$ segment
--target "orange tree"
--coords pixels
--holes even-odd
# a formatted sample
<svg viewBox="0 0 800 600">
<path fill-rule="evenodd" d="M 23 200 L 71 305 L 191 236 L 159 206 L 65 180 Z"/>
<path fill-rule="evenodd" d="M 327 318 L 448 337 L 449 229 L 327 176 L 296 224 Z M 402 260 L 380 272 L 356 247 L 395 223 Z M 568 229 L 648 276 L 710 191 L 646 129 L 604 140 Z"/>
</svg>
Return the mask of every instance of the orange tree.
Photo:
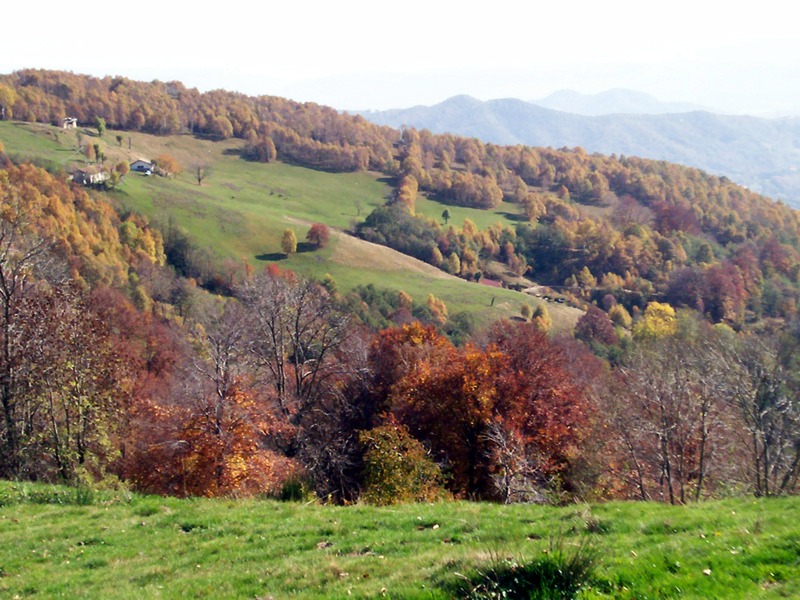
<svg viewBox="0 0 800 600">
<path fill-rule="evenodd" d="M 432 455 L 445 469 L 451 491 L 462 497 L 513 497 L 511 487 L 536 492 L 549 489 L 570 491 L 570 471 L 581 456 L 582 443 L 588 431 L 588 403 L 582 388 L 562 365 L 567 357 L 535 325 L 499 324 L 490 332 L 488 345 L 483 348 L 473 345 L 457 348 L 432 329 L 415 323 L 382 332 L 373 347 L 372 359 L 375 370 L 373 382 L 373 413 L 406 425 L 412 434 L 430 448 Z"/>
</svg>

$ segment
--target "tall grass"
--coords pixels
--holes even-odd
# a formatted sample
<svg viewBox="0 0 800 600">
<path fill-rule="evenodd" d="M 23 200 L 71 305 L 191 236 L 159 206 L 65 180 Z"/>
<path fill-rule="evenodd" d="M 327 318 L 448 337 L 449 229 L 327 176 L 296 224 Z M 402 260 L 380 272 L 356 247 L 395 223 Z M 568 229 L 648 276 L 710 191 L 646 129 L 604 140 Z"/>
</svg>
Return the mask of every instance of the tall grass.
<svg viewBox="0 0 800 600">
<path fill-rule="evenodd" d="M 536 557 L 531 559 L 509 558 L 498 558 L 486 568 L 476 570 L 472 577 L 462 576 L 464 582 L 455 588 L 456 596 L 470 600 L 515 599 L 546 600 L 565 600 L 576 598 L 583 588 L 588 589 L 595 577 L 599 554 L 591 541 L 585 536 L 576 545 L 567 547 L 561 536 L 551 539 L 549 548 Z"/>
</svg>

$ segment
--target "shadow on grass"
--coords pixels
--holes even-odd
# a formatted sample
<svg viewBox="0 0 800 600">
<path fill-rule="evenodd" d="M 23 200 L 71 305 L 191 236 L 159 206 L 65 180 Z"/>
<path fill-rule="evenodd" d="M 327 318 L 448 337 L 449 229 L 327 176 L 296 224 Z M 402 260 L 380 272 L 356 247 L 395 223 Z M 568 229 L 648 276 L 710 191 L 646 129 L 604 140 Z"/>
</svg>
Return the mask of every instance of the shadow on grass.
<svg viewBox="0 0 800 600">
<path fill-rule="evenodd" d="M 280 261 L 288 258 L 287 254 L 280 252 L 275 252 L 273 253 L 266 253 L 258 255 L 255 258 L 260 261 Z M 319 249 L 315 245 L 308 242 L 299 242 L 297 245 L 297 249 L 296 253 L 307 253 Z"/>
<path fill-rule="evenodd" d="M 255 258 L 260 261 L 279 261 L 284 260 L 289 257 L 283 253 L 277 252 L 275 253 L 268 253 L 257 255 Z"/>
<path fill-rule="evenodd" d="M 304 253 L 313 251 L 317 249 L 317 246 L 308 242 L 298 242 L 297 249 L 297 253 Z"/>
<path fill-rule="evenodd" d="M 527 216 L 520 214 L 511 213 L 503 211 L 498 211 L 494 214 L 501 216 L 510 221 L 519 222 L 526 222 L 529 220 Z"/>
</svg>

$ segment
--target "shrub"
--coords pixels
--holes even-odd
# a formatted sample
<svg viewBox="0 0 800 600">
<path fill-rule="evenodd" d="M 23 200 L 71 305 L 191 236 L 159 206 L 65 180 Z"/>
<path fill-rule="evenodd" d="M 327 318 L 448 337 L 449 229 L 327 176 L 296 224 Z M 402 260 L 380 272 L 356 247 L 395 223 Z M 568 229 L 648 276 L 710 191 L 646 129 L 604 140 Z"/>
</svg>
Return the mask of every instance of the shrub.
<svg viewBox="0 0 800 600">
<path fill-rule="evenodd" d="M 529 304 L 525 303 L 521 307 L 520 313 L 523 319 L 527 322 L 532 318 L 533 314 L 533 310 Z"/>
<path fill-rule="evenodd" d="M 619 304 L 614 304 L 609 310 L 609 317 L 613 323 L 626 329 L 630 328 L 632 323 L 632 319 L 625 307 Z"/>
<path fill-rule="evenodd" d="M 382 505 L 419 501 L 428 502 L 443 499 L 446 495 L 439 467 L 431 460 L 422 444 L 412 437 L 404 425 L 389 424 L 370 430 L 361 432 L 359 439 L 365 448 L 364 461 L 365 474 L 364 489 L 361 499 L 369 504 Z"/>
<path fill-rule="evenodd" d="M 277 496 L 281 501 L 306 501 L 313 500 L 315 496 L 309 481 L 302 477 L 295 475 L 285 480 L 282 485 Z"/>
<path fill-rule="evenodd" d="M 548 332 L 552 324 L 548 309 L 543 303 L 539 303 L 534 310 L 532 316 L 532 321 L 541 331 Z"/>
</svg>

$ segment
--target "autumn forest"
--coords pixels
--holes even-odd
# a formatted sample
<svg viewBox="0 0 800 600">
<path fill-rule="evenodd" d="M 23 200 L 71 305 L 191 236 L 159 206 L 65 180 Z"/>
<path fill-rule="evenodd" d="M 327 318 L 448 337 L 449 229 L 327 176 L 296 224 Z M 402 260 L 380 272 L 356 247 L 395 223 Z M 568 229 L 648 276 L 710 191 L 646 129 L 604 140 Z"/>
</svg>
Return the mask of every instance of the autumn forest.
<svg viewBox="0 0 800 600">
<path fill-rule="evenodd" d="M 80 484 L 92 482 L 173 496 L 262 496 L 380 504 L 459 498 L 503 502 L 565 503 L 574 500 L 637 499 L 679 504 L 732 495 L 770 496 L 797 493 L 800 479 L 800 213 L 722 178 L 692 168 L 634 157 L 589 154 L 582 150 L 499 146 L 452 135 L 383 127 L 329 108 L 272 97 L 190 89 L 177 82 L 139 82 L 119 77 L 98 78 L 55 71 L 25 70 L 0 76 L 0 120 L 56 125 L 75 118 L 79 127 L 103 137 L 107 130 L 237 141 L 237 159 L 261 168 L 276 161 L 328 173 L 370 172 L 388 182 L 391 192 L 376 209 L 360 213 L 345 234 L 398 251 L 471 284 L 518 290 L 520 312 L 494 322 L 450 311 L 433 293 L 422 301 L 381 287 L 381 281 L 345 288 L 329 276 L 315 280 L 272 261 L 223 262 L 179 226 L 119 208 L 114 189 L 131 174 L 129 163 L 105 161 L 87 133 L 81 156 L 109 176 L 98 185 L 81 185 L 61 166 L 20 154 L 0 140 L 0 478 Z M 214 172 L 200 162 L 190 165 L 165 154 L 155 158 L 153 177 L 171 178 L 182 170 L 199 189 Z M 280 246 L 287 256 L 304 243 L 311 252 L 333 243 L 331 225 L 309 222 L 300 241 L 288 228 Z M 493 210 L 512 205 L 515 219 L 481 227 L 471 220 L 451 224 L 450 209 Z M 572 327 L 555 327 L 550 308 L 557 302 L 581 312 Z M 416 214 L 423 199 L 444 207 L 437 219 Z"/>
</svg>

